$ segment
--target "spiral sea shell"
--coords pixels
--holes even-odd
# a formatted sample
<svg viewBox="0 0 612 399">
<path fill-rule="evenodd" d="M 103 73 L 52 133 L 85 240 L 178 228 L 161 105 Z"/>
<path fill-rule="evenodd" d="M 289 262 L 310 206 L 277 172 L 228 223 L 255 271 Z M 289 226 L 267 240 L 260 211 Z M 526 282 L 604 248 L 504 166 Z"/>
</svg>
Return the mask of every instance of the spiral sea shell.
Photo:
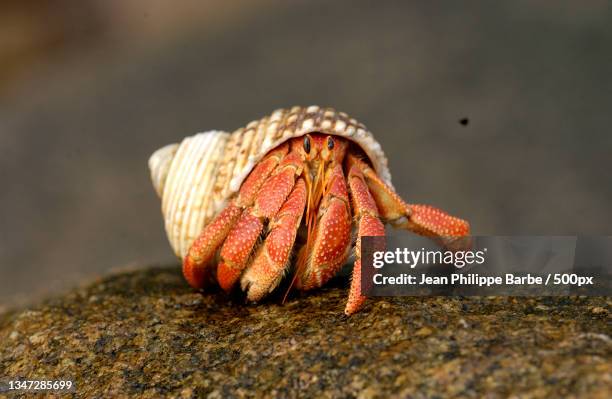
<svg viewBox="0 0 612 399">
<path fill-rule="evenodd" d="M 182 258 L 203 228 L 238 190 L 243 181 L 256 164 L 272 149 L 289 139 L 316 132 L 341 136 L 358 143 L 369 158 L 378 175 L 391 186 L 391 178 L 386 159 L 381 147 L 364 125 L 342 112 L 316 106 L 302 107 L 297 106 L 290 109 L 280 109 L 267 116 L 231 133 L 213 130 L 186 137 L 182 142 L 165 146 L 154 152 L 148 161 L 154 187 L 162 202 L 162 212 L 169 241 L 176 255 Z"/>
</svg>

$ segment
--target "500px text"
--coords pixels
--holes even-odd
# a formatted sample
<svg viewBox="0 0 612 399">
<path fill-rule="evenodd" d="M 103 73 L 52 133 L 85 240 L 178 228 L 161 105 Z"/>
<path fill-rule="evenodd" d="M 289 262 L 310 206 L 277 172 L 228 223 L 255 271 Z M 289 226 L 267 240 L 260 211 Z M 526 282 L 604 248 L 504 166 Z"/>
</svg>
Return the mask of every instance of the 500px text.
<svg viewBox="0 0 612 399">
<path fill-rule="evenodd" d="M 550 285 L 567 285 L 580 286 L 593 284 L 593 277 L 581 276 L 574 274 L 548 274 L 545 279 L 541 276 L 528 274 L 521 276 L 510 273 L 505 274 L 505 277 L 497 276 L 484 276 L 474 273 L 467 274 L 453 273 L 450 277 L 446 276 L 430 276 L 422 273 L 419 280 L 415 275 L 403 273 L 397 276 L 385 276 L 378 274 L 373 274 L 373 283 L 377 285 L 446 285 L 450 284 L 463 285 L 469 285 L 483 287 L 487 287 L 495 285 Z"/>
</svg>

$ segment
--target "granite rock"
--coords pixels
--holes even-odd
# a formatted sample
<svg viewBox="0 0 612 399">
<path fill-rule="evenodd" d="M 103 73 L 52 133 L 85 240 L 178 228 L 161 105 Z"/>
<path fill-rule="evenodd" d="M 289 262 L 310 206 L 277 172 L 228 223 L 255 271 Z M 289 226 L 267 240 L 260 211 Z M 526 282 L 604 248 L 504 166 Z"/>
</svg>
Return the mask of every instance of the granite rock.
<svg viewBox="0 0 612 399">
<path fill-rule="evenodd" d="M 406 297 L 370 299 L 363 311 L 349 318 L 343 315 L 346 280 L 338 280 L 328 287 L 308 295 L 293 295 L 283 306 L 277 296 L 257 305 L 245 305 L 241 298 L 217 292 L 203 295 L 185 285 L 178 267 L 151 268 L 112 275 L 89 285 L 27 309 L 9 311 L 0 317 L 0 376 L 15 378 L 73 379 L 77 387 L 75 397 L 135 396 L 140 397 L 356 397 L 361 398 L 384 397 L 610 397 L 612 390 L 611 298 L 561 297 L 525 298 L 488 297 L 484 298 Z"/>
</svg>

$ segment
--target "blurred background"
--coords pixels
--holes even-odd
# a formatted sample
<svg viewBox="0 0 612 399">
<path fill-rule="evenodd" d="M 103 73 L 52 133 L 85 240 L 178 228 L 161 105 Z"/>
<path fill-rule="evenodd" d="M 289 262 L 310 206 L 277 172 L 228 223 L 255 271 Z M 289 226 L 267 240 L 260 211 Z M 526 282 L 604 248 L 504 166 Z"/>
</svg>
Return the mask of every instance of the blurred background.
<svg viewBox="0 0 612 399">
<path fill-rule="evenodd" d="M 430 203 L 471 221 L 474 234 L 611 234 L 612 171 L 612 14 L 607 1 L 410 2 L 400 1 L 161 1 L 58 0 L 53 2 L 4 0 L 0 14 L 0 178 L 0 308 L 23 304 L 119 267 L 177 263 L 166 240 L 158 200 L 150 184 L 146 159 L 155 149 L 202 130 L 219 129 L 231 131 L 280 107 L 315 104 L 335 107 L 365 123 L 380 141 L 388 156 L 396 190 L 408 201 Z"/>
</svg>

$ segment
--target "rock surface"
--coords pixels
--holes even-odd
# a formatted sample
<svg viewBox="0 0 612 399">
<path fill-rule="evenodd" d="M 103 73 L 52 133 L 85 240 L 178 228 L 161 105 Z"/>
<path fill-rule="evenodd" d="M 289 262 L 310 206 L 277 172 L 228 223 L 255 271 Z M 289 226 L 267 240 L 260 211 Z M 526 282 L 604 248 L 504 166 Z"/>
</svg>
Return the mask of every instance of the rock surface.
<svg viewBox="0 0 612 399">
<path fill-rule="evenodd" d="M 573 397 L 609 397 L 612 390 L 611 298 L 382 298 L 369 300 L 364 311 L 348 319 L 342 314 L 346 293 L 338 284 L 309 295 L 291 298 L 284 306 L 276 298 L 259 305 L 245 305 L 220 293 L 202 296 L 185 285 L 177 267 L 140 270 L 114 275 L 27 310 L 13 311 L 0 317 L 0 376 L 55 379 L 72 378 L 77 383 L 77 396 L 104 397 L 123 395 L 143 397 L 285 397 L 310 396 L 370 398 L 388 394 L 404 397 Z"/>
</svg>

